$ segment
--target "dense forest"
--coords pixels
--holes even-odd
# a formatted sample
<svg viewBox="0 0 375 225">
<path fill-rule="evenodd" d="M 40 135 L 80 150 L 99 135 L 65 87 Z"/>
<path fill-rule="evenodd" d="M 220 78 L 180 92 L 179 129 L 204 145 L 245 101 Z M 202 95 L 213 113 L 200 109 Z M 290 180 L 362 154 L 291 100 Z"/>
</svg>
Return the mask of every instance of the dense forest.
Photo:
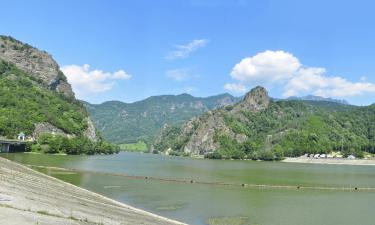
<svg viewBox="0 0 375 225">
<path fill-rule="evenodd" d="M 277 101 L 271 101 L 265 110 L 243 110 L 233 112 L 233 106 L 227 106 L 201 116 L 182 127 L 166 127 L 153 147 L 158 151 L 172 150 L 172 154 L 186 154 L 185 150 L 188 143 L 196 140 L 200 130 L 207 126 L 212 117 L 217 121 L 223 120 L 225 129 L 216 129 L 218 125 L 210 128 L 216 130 L 212 141 L 216 147 L 213 151 L 199 152 L 209 158 L 229 158 L 240 159 L 245 158 L 269 160 L 280 159 L 284 157 L 291 157 L 300 156 L 307 153 L 328 153 L 332 151 L 341 151 L 344 156 L 352 154 L 358 157 L 363 157 L 363 152 L 375 153 L 375 104 L 365 107 L 360 107 L 337 103 L 320 101 L 281 100 Z M 246 138 L 238 139 L 239 135 Z"/>
</svg>

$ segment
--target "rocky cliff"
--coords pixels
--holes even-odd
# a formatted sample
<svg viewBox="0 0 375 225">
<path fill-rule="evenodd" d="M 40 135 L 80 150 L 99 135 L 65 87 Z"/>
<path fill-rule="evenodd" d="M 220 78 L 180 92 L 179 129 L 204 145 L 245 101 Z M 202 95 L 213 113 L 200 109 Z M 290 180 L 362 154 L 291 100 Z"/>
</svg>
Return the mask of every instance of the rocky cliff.
<svg viewBox="0 0 375 225">
<path fill-rule="evenodd" d="M 13 89 L 2 89 L 4 102 L 0 102 L 2 109 L 4 109 L 3 115 L 4 119 L 9 124 L 4 124 L 4 130 L 2 135 L 14 135 L 13 132 L 24 132 L 36 138 L 42 133 L 48 133 L 55 132 L 69 136 L 83 135 L 94 141 L 97 140 L 95 128 L 85 109 L 75 98 L 72 89 L 65 76 L 52 56 L 46 52 L 37 49 L 29 45 L 7 36 L 0 36 L 1 85 L 6 86 L 13 86 Z M 14 118 L 5 118 L 9 112 L 18 113 L 23 113 L 23 115 L 14 115 Z M 28 126 L 32 123 L 33 127 Z"/>
<path fill-rule="evenodd" d="M 216 139 L 218 134 L 224 134 L 235 140 L 239 143 L 243 143 L 247 140 L 247 136 L 244 134 L 235 132 L 230 128 L 226 122 L 229 115 L 235 115 L 240 121 L 245 119 L 240 111 L 257 112 L 267 109 L 270 102 L 267 91 L 262 87 L 256 87 L 246 94 L 243 100 L 236 104 L 212 110 L 203 115 L 194 118 L 182 126 L 180 133 L 176 138 L 177 141 L 181 142 L 181 147 L 185 153 L 192 154 L 203 154 L 216 151 L 220 147 L 219 143 Z M 162 142 L 166 141 L 164 136 L 169 133 L 168 127 L 166 127 L 156 141 L 156 146 L 163 146 Z"/>
<path fill-rule="evenodd" d="M 67 81 L 65 76 L 59 68 L 59 66 L 56 62 L 51 55 L 44 51 L 41 51 L 27 44 L 25 44 L 11 37 L 5 36 L 0 36 L 0 59 L 14 64 L 18 68 L 35 77 L 39 79 L 43 82 L 48 85 L 49 88 L 65 95 L 69 97 L 74 97 L 74 94 L 70 85 Z"/>
</svg>

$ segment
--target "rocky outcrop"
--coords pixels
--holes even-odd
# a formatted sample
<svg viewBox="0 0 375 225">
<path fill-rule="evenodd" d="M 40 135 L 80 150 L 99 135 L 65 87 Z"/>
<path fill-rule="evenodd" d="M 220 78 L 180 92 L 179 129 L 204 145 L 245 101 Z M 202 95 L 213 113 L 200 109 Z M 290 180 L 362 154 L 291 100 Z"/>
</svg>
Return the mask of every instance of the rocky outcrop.
<svg viewBox="0 0 375 225">
<path fill-rule="evenodd" d="M 4 36 L 0 36 L 0 58 L 6 61 L 14 64 L 20 69 L 40 80 L 44 82 L 51 89 L 63 94 L 68 97 L 74 97 L 74 94 L 70 85 L 67 81 L 65 75 L 60 71 L 59 66 L 53 58 L 47 52 L 39 50 L 27 44 L 21 42 L 10 37 Z"/>
<path fill-rule="evenodd" d="M 39 138 L 40 135 L 45 134 L 53 134 L 67 136 L 72 136 L 67 134 L 62 130 L 47 122 L 43 122 L 45 123 L 38 123 L 34 124 L 34 131 L 32 135 L 32 136 L 35 140 Z"/>
<path fill-rule="evenodd" d="M 213 115 L 213 112 L 209 112 L 207 117 L 203 118 L 195 118 L 187 123 L 182 130 L 182 137 L 186 136 L 190 134 L 190 138 L 182 150 L 186 153 L 195 154 L 203 154 L 206 152 L 214 151 L 219 147 L 217 143 L 215 143 L 214 138 L 216 130 L 221 130 L 229 132 L 222 118 L 223 117 Z"/>
<path fill-rule="evenodd" d="M 235 140 L 239 143 L 245 142 L 248 138 L 245 134 L 237 133 L 230 128 L 226 122 L 226 118 L 230 117 L 234 117 L 240 121 L 246 119 L 241 112 L 258 112 L 267 109 L 270 103 L 270 100 L 266 89 L 258 86 L 247 93 L 242 101 L 230 107 L 220 108 L 210 111 L 201 116 L 194 118 L 182 126 L 180 134 L 177 137 L 178 141 L 183 144 L 182 149 L 172 149 L 175 150 L 183 150 L 185 153 L 202 155 L 208 152 L 215 152 L 220 146 L 216 139 L 218 135 L 225 135 Z M 159 139 L 158 142 L 163 141 L 163 139 Z"/>
<path fill-rule="evenodd" d="M 88 138 L 93 141 L 97 141 L 98 138 L 96 134 L 96 130 L 94 124 L 90 118 L 88 116 L 86 120 L 88 125 L 88 126 L 84 133 L 84 135 Z"/>
<path fill-rule="evenodd" d="M 55 126 L 47 122 L 42 122 L 44 123 L 38 123 L 34 124 L 34 131 L 32 135 L 32 138 L 36 140 L 38 139 L 40 135 L 45 134 L 53 134 L 60 135 L 68 137 L 73 137 L 77 136 L 73 134 L 68 134 L 62 130 Z M 86 120 L 88 125 L 87 129 L 83 133 L 85 137 L 86 137 L 92 141 L 97 141 L 98 139 L 95 127 L 89 116 Z"/>
<path fill-rule="evenodd" d="M 51 55 L 44 51 L 42 51 L 27 44 L 21 42 L 11 37 L 0 35 L 0 60 L 2 60 L 15 65 L 20 70 L 33 77 L 35 81 L 32 85 L 37 85 L 44 89 L 48 89 L 62 94 L 67 97 L 65 100 L 69 102 L 69 104 L 75 104 L 75 97 L 70 84 L 68 82 L 66 77 L 60 69 L 58 64 L 52 57 Z M 61 129 L 49 123 L 46 122 L 34 124 L 35 128 L 32 136 L 37 139 L 42 133 L 50 133 L 59 134 L 67 136 L 76 136 L 73 134 L 67 134 Z M 87 124 L 87 129 L 82 134 L 93 141 L 97 141 L 97 137 L 95 127 L 89 116 L 86 120 Z M 82 108 L 79 111 L 86 115 L 86 109 Z M 10 75 L 9 77 L 13 79 Z M 15 75 L 14 79 L 16 79 Z"/>
<path fill-rule="evenodd" d="M 270 101 L 267 90 L 264 87 L 258 86 L 256 87 L 246 94 L 242 102 L 241 102 L 234 107 L 232 111 L 234 113 L 236 113 L 242 110 L 249 111 L 260 111 L 265 109 L 269 106 L 270 102 Z"/>
</svg>

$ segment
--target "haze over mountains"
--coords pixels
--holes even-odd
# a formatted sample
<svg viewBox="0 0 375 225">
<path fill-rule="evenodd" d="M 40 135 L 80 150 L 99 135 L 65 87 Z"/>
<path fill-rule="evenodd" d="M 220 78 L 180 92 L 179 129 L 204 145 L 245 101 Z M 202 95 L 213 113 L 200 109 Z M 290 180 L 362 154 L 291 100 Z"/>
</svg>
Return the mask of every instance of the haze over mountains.
<svg viewBox="0 0 375 225">
<path fill-rule="evenodd" d="M 285 100 L 297 100 L 314 101 L 322 101 L 338 103 L 343 104 L 349 104 L 348 101 L 344 100 L 345 99 L 339 100 L 341 99 L 325 98 L 320 96 L 308 95 L 307 96 L 297 97 L 295 96 L 289 97 Z"/>
</svg>

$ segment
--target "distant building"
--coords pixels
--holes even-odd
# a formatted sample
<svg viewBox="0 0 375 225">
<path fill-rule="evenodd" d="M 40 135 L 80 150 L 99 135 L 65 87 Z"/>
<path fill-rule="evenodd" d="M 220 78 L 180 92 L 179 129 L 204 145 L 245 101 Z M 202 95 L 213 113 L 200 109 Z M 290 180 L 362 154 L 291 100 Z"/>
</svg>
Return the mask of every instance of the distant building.
<svg viewBox="0 0 375 225">
<path fill-rule="evenodd" d="M 356 156 L 350 155 L 346 158 L 349 159 L 355 159 L 355 157 Z"/>
<path fill-rule="evenodd" d="M 17 139 L 20 140 L 25 141 L 25 139 L 26 135 L 22 132 L 20 134 L 19 132 Z"/>
</svg>

